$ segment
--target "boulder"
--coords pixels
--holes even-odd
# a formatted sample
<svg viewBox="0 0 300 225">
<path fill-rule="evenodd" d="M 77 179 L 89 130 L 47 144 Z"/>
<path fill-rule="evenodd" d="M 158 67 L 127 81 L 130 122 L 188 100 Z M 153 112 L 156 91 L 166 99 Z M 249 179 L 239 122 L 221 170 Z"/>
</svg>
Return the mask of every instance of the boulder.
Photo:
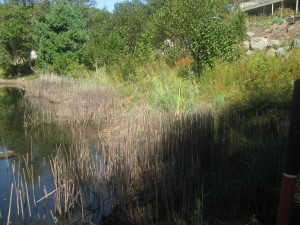
<svg viewBox="0 0 300 225">
<path fill-rule="evenodd" d="M 297 38 L 293 40 L 291 44 L 291 47 L 294 48 L 300 48 L 300 40 Z"/>
<path fill-rule="evenodd" d="M 276 47 L 280 46 L 280 41 L 278 40 L 270 40 L 267 45 L 269 47 Z"/>
<path fill-rule="evenodd" d="M 287 54 L 289 49 L 290 48 L 285 47 L 282 47 L 278 48 L 275 52 L 275 54 L 278 56 L 283 56 Z"/>
<path fill-rule="evenodd" d="M 3 158 L 11 157 L 16 155 L 14 151 L 8 150 L 9 151 L 0 152 L 0 159 L 5 159 Z"/>
<path fill-rule="evenodd" d="M 261 51 L 266 49 L 268 45 L 269 40 L 267 38 L 259 37 L 253 37 L 255 38 L 251 38 L 250 43 L 250 49 L 253 50 L 261 50 Z"/>
<path fill-rule="evenodd" d="M 252 50 L 248 50 L 246 53 L 246 55 L 248 55 L 249 56 L 254 54 L 256 52 Z"/>
<path fill-rule="evenodd" d="M 249 38 L 250 36 L 250 38 L 254 37 L 255 33 L 250 31 L 246 33 Z"/>
<path fill-rule="evenodd" d="M 247 51 L 248 50 L 250 49 L 250 42 L 248 41 L 244 41 L 243 44 L 243 45 Z"/>
<path fill-rule="evenodd" d="M 276 51 L 272 48 L 271 48 L 267 51 L 266 55 L 269 56 L 276 56 Z"/>
</svg>

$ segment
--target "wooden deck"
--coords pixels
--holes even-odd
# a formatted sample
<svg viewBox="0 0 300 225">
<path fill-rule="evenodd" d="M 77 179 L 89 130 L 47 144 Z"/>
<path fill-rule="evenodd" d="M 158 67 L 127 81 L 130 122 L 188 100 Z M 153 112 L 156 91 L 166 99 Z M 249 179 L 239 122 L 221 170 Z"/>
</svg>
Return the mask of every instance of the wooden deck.
<svg viewBox="0 0 300 225">
<path fill-rule="evenodd" d="M 273 13 L 274 9 L 275 6 L 277 8 L 282 6 L 280 5 L 283 4 L 285 8 L 286 7 L 292 8 L 296 10 L 296 12 L 298 12 L 299 0 L 245 0 L 240 3 L 240 7 L 242 11 L 248 12 L 252 12 L 259 11 L 259 10 L 267 8 Z"/>
<path fill-rule="evenodd" d="M 240 3 L 240 7 L 242 11 L 249 11 L 254 9 L 259 8 L 270 5 L 275 3 L 282 2 L 282 0 L 254 0 L 250 1 L 245 1 Z"/>
</svg>

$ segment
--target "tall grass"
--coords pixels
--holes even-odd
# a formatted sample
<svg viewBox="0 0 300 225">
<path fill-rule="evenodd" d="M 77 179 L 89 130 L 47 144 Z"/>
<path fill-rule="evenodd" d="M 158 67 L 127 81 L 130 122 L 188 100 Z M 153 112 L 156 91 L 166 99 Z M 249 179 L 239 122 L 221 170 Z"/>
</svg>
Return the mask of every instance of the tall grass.
<svg viewBox="0 0 300 225">
<path fill-rule="evenodd" d="M 89 88 L 89 82 L 82 86 L 73 80 L 63 80 L 56 81 L 55 77 L 42 77 L 33 84 L 34 90 L 27 95 L 31 99 L 43 97 L 57 104 L 67 103 L 73 105 L 65 115 L 72 116 L 67 120 L 54 119 L 48 120 L 46 115 L 42 121 L 68 124 L 75 130 L 78 124 L 96 121 L 104 120 L 110 124 L 103 130 L 97 129 L 104 144 L 99 149 L 102 156 L 101 160 L 79 143 L 73 152 L 65 153 L 61 148 L 51 161 L 57 189 L 68 182 L 66 192 L 57 193 L 58 212 L 67 212 L 70 205 L 85 206 L 81 199 L 83 187 L 87 187 L 88 204 L 99 201 L 104 186 L 109 195 L 115 213 L 121 215 L 128 224 L 189 224 L 193 223 L 212 224 L 216 223 L 231 224 L 247 223 L 253 215 L 265 224 L 274 224 L 279 193 L 284 148 L 287 135 L 288 107 L 290 100 L 293 79 L 300 77 L 299 65 L 300 51 L 296 49 L 283 58 L 268 57 L 259 54 L 231 63 L 219 63 L 213 68 L 207 68 L 201 77 L 179 77 L 178 68 L 171 68 L 165 65 L 154 65 L 146 67 L 139 79 L 133 82 L 117 84 L 124 96 L 123 100 L 117 101 L 115 92 L 102 87 Z M 41 115 L 48 110 L 49 104 L 43 106 Z M 80 117 L 77 113 L 81 110 L 87 110 Z"/>
<path fill-rule="evenodd" d="M 108 141 L 104 158 L 112 162 L 105 171 L 109 171 L 109 178 L 115 189 L 114 195 L 120 210 L 124 212 L 131 224 L 150 224 L 164 221 L 173 224 L 189 223 L 193 221 L 193 212 L 198 209 L 197 213 L 203 217 L 203 221 L 212 221 L 216 218 L 222 218 L 222 221 L 235 222 L 249 219 L 251 214 L 256 214 L 258 218 L 270 224 L 274 221 L 279 187 L 280 183 L 285 136 L 278 138 L 281 134 L 286 133 L 280 128 L 274 132 L 273 127 L 278 125 L 273 123 L 256 125 L 246 124 L 240 116 L 233 117 L 229 114 L 221 118 L 215 117 L 208 109 L 201 112 L 172 116 L 153 116 L 145 114 L 135 115 L 133 119 L 128 123 L 127 128 L 122 135 L 118 133 L 112 133 L 112 143 Z M 197 209 L 200 200 L 206 203 Z"/>
<path fill-rule="evenodd" d="M 98 71 L 94 77 L 87 78 L 86 80 L 78 81 L 74 79 L 61 77 L 52 74 L 48 75 L 43 75 L 28 84 L 26 88 L 26 96 L 29 100 L 28 102 L 33 106 L 31 107 L 37 106 L 41 109 L 43 121 L 48 123 L 57 122 L 62 125 L 72 124 L 83 127 L 87 125 L 90 121 L 101 120 L 109 120 L 111 110 L 118 105 L 118 99 L 116 91 L 112 88 L 108 86 L 103 86 L 106 82 L 106 76 L 104 71 Z"/>
</svg>

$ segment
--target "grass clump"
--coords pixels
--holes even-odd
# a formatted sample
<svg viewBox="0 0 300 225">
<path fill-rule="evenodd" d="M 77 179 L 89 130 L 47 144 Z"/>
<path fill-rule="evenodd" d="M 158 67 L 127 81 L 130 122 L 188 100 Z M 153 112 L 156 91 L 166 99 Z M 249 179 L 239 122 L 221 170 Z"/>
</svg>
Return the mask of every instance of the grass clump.
<svg viewBox="0 0 300 225">
<path fill-rule="evenodd" d="M 274 24 L 281 24 L 285 22 L 285 20 L 283 18 L 279 17 L 275 17 L 273 18 L 272 18 L 260 21 L 259 23 L 258 21 L 258 25 L 261 26 L 265 27 L 270 26 Z"/>
</svg>

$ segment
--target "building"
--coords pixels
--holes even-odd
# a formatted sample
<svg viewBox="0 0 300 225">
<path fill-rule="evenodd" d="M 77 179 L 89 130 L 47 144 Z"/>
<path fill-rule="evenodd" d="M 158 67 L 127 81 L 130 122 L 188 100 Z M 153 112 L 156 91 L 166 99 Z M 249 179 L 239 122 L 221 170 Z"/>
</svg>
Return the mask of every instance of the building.
<svg viewBox="0 0 300 225">
<path fill-rule="evenodd" d="M 268 14 L 271 13 L 273 14 L 276 9 L 281 8 L 291 8 L 295 10 L 296 14 L 298 13 L 299 7 L 299 2 L 300 0 L 243 0 L 240 2 L 240 6 L 241 10 L 246 12 L 250 14 L 259 14 L 264 13 Z"/>
</svg>

